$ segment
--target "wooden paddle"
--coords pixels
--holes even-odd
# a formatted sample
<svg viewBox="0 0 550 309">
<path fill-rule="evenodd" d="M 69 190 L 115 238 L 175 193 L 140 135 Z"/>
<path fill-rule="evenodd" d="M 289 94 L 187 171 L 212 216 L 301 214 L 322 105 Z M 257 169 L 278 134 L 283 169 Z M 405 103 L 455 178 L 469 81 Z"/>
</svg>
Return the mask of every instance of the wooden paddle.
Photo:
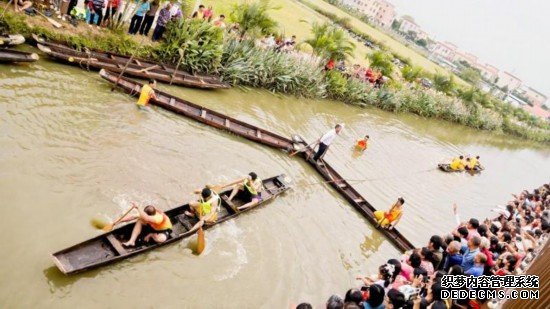
<svg viewBox="0 0 550 309">
<path fill-rule="evenodd" d="M 134 209 L 134 206 L 131 207 L 131 208 L 127 210 L 124 214 L 111 224 L 109 224 L 102 228 L 102 229 L 104 232 L 108 232 L 112 230 L 115 225 L 117 224 L 125 217 Z"/>
<path fill-rule="evenodd" d="M 51 24 L 56 28 L 61 28 L 63 27 L 62 24 L 52 19 L 53 18 L 48 17 L 36 9 L 34 9 L 34 12 L 42 16 L 43 17 Z"/>
<path fill-rule="evenodd" d="M 318 141 L 312 143 L 308 145 L 307 145 L 301 149 L 295 151 L 289 155 L 291 157 L 299 153 L 301 153 L 307 150 L 312 146 L 318 143 Z"/>
<path fill-rule="evenodd" d="M 206 185 L 206 187 L 217 193 L 218 193 L 223 189 L 230 186 L 234 185 L 243 181 L 243 179 L 239 179 L 239 180 L 234 181 L 230 183 L 226 184 L 222 186 L 223 185 Z"/>
<path fill-rule="evenodd" d="M 159 68 L 161 67 L 158 65 L 154 65 L 143 69 L 141 69 L 137 72 L 143 73 L 141 72 L 147 72 L 147 71 Z"/>
<path fill-rule="evenodd" d="M 205 234 L 201 226 L 198 230 L 197 235 L 197 243 L 196 254 L 199 255 L 204 251 L 205 247 Z"/>
<path fill-rule="evenodd" d="M 130 63 L 134 58 L 137 48 L 132 52 L 131 56 L 126 63 L 123 69 L 118 76 L 115 82 L 115 83 L 111 89 L 113 92 L 118 85 L 118 84 L 125 71 L 126 70 Z M 139 43 L 139 46 L 142 46 L 143 44 L 144 37 L 143 36 Z"/>
</svg>

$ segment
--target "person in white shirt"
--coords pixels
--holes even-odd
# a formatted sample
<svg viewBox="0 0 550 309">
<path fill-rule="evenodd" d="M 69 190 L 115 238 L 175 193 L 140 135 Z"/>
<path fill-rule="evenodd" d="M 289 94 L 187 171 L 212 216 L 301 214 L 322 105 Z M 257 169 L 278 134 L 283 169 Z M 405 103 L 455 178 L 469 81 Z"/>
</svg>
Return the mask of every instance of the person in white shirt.
<svg viewBox="0 0 550 309">
<path fill-rule="evenodd" d="M 337 124 L 334 128 L 323 135 L 313 146 L 314 149 L 316 145 L 320 145 L 316 153 L 313 158 L 313 159 L 316 163 L 326 152 L 338 134 L 342 131 L 343 127 L 343 124 Z"/>
</svg>

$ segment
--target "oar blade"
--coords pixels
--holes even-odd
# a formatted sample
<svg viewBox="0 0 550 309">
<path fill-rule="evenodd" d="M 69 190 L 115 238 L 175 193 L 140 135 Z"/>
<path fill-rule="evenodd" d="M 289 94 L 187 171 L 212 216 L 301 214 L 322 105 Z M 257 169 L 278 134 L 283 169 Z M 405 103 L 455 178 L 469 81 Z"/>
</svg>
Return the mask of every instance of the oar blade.
<svg viewBox="0 0 550 309">
<path fill-rule="evenodd" d="M 199 255 L 204 251 L 205 247 L 205 235 L 203 230 L 202 227 L 198 229 L 197 236 L 197 245 L 196 254 Z"/>
<path fill-rule="evenodd" d="M 95 228 L 101 230 L 105 228 L 105 227 L 109 225 L 109 223 L 105 221 L 105 219 L 94 218 L 90 220 L 90 224 Z"/>
</svg>

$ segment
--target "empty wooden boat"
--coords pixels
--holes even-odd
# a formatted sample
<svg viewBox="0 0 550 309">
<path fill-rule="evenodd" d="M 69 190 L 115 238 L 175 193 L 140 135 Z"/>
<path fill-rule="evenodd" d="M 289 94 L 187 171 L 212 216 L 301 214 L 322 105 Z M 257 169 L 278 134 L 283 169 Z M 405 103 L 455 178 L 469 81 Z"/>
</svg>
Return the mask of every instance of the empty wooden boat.
<svg viewBox="0 0 550 309">
<path fill-rule="evenodd" d="M 38 60 L 39 56 L 35 53 L 26 52 L 9 49 L 0 49 L 0 62 L 8 63 L 21 62 L 34 62 Z"/>
<path fill-rule="evenodd" d="M 80 67 L 87 70 L 97 70 L 106 69 L 112 72 L 119 73 L 123 71 L 125 75 L 145 79 L 154 79 L 160 82 L 188 87 L 206 89 L 223 89 L 230 88 L 229 85 L 221 81 L 218 77 L 210 75 L 194 75 L 181 70 L 177 70 L 172 66 L 136 58 L 132 58 L 129 63 L 130 57 L 118 55 L 106 52 L 90 51 L 80 51 L 61 44 L 49 42 L 37 36 L 33 36 L 37 43 L 38 48 L 52 58 L 60 62 Z"/>
<path fill-rule="evenodd" d="M 0 47 L 13 46 L 22 44 L 25 42 L 25 38 L 21 35 L 16 34 L 14 35 L 0 35 Z"/>
</svg>

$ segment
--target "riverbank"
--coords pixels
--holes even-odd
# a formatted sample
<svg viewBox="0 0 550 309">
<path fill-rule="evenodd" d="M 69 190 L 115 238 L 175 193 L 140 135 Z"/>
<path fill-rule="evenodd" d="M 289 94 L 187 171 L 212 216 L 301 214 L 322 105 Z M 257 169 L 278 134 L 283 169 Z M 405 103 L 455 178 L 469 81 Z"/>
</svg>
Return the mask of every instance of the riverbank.
<svg viewBox="0 0 550 309">
<path fill-rule="evenodd" d="M 394 112 L 407 112 L 428 118 L 438 118 L 479 129 L 501 132 L 541 142 L 550 142 L 550 129 L 547 124 L 536 121 L 510 106 L 490 101 L 491 108 L 484 107 L 475 102 L 468 102 L 433 91 L 427 91 L 414 84 L 403 87 L 377 89 L 354 78 L 349 78 L 337 71 L 332 71 L 327 74 L 322 73 L 323 63 L 306 61 L 291 55 L 257 48 L 252 42 L 238 42 L 226 38 L 218 37 L 214 40 L 209 40 L 209 45 L 197 47 L 201 49 L 200 54 L 209 56 L 182 59 L 182 68 L 192 71 L 220 73 L 223 79 L 235 85 L 239 85 L 264 88 L 274 92 L 278 92 L 311 98 L 328 98 L 359 106 L 372 105 L 382 109 Z M 140 57 L 175 62 L 178 52 L 176 48 L 167 53 L 165 48 L 174 44 L 155 43 L 126 35 L 122 32 L 113 32 L 106 29 L 101 31 L 86 29 L 82 30 L 83 25 L 74 30 L 67 23 L 65 28 L 60 30 L 54 29 L 44 20 L 39 17 L 29 17 L 8 12 L 5 16 L 3 27 L 13 33 L 19 33 L 28 37 L 33 33 L 39 34 L 50 40 L 64 41 L 78 48 L 86 47 L 92 49 L 108 50 L 120 54 L 134 54 Z M 184 22 L 199 27 L 196 20 Z M 180 40 L 178 31 L 174 31 L 174 40 Z M 210 33 L 208 28 L 203 33 Z M 203 51 L 209 49 L 208 54 Z"/>
</svg>

